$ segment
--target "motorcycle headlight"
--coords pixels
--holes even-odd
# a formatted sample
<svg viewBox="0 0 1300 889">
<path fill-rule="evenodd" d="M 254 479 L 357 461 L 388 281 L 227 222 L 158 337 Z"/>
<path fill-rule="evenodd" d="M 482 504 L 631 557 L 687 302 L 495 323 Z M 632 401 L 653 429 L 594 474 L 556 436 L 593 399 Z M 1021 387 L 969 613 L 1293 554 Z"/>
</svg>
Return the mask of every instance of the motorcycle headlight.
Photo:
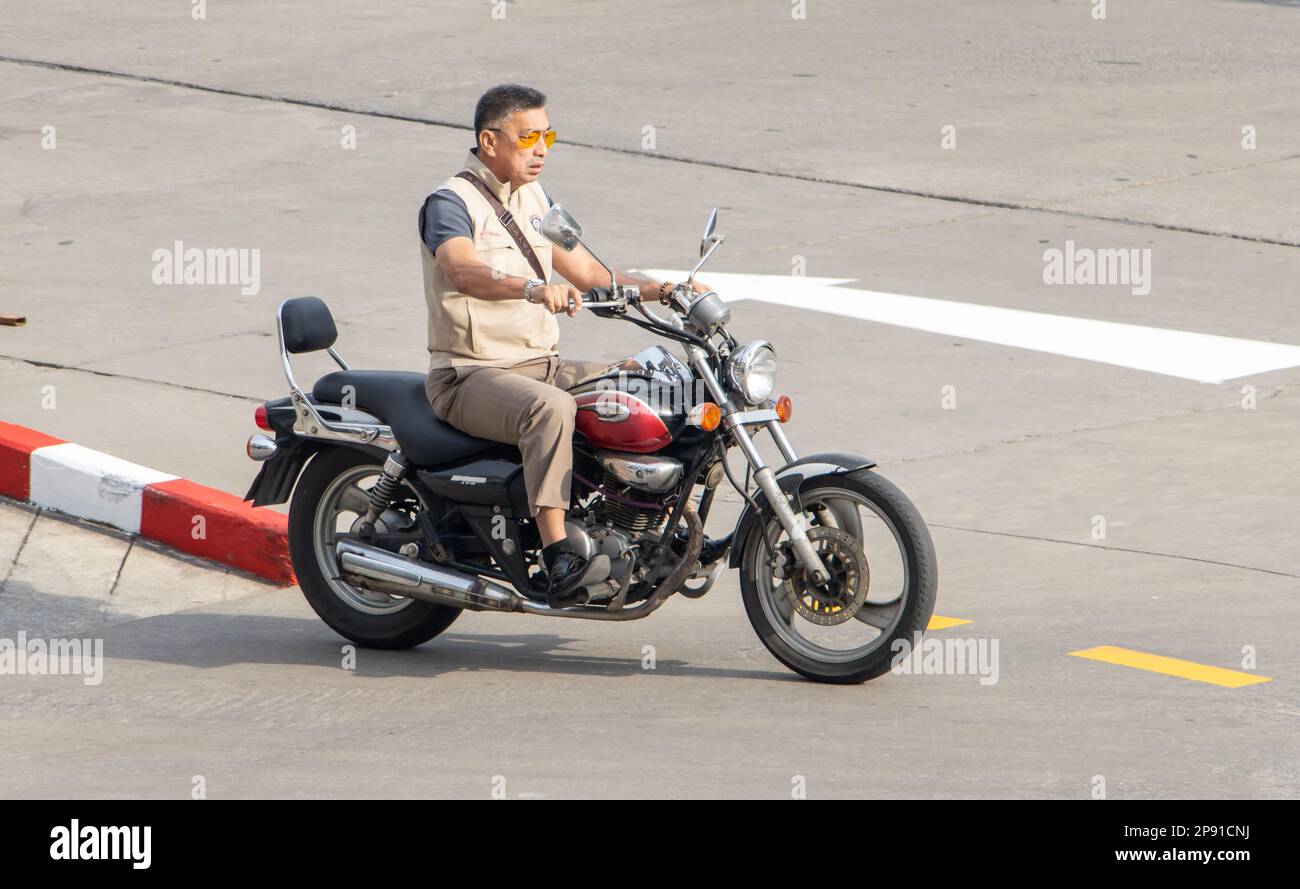
<svg viewBox="0 0 1300 889">
<path fill-rule="evenodd" d="M 776 363 L 775 351 L 770 344 L 764 341 L 755 341 L 745 345 L 736 351 L 729 360 L 728 367 L 731 380 L 740 391 L 748 404 L 757 404 L 767 400 L 772 393 L 775 385 Z"/>
</svg>

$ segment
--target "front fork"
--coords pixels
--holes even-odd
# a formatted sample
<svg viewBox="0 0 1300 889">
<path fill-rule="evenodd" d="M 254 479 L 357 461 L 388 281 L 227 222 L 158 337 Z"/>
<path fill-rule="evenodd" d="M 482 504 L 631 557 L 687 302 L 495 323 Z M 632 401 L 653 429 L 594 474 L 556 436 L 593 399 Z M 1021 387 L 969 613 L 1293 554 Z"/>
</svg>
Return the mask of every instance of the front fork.
<svg viewBox="0 0 1300 889">
<path fill-rule="evenodd" d="M 793 510 L 775 478 L 773 471 L 766 463 L 745 426 L 744 417 L 733 410 L 725 391 L 714 374 L 706 353 L 697 347 L 692 346 L 689 350 L 691 363 L 723 413 L 723 422 L 754 470 L 755 481 L 771 506 L 777 520 L 788 535 L 796 557 L 816 585 L 824 584 L 829 578 L 829 573 L 809 539 L 803 523 Z M 765 423 L 787 463 L 796 460 L 797 455 L 776 418 Z"/>
</svg>

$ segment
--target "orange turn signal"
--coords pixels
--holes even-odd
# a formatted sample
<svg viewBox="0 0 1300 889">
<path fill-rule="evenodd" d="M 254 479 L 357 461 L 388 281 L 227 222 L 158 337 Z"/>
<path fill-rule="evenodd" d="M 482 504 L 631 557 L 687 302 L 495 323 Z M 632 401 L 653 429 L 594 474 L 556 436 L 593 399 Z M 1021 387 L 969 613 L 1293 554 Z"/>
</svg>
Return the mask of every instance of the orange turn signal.
<svg viewBox="0 0 1300 889">
<path fill-rule="evenodd" d="M 688 425 L 694 425 L 706 431 L 712 431 L 720 425 L 721 419 L 721 411 L 718 405 L 712 402 L 703 402 L 694 406 L 690 412 L 687 419 Z"/>
<path fill-rule="evenodd" d="M 784 395 L 779 397 L 776 403 L 776 411 L 778 418 L 781 423 L 785 423 L 789 421 L 792 415 L 792 400 L 787 396 Z"/>
<path fill-rule="evenodd" d="M 720 408 L 716 403 L 706 402 L 702 406 L 700 427 L 706 431 L 712 431 L 720 425 L 721 419 L 721 412 Z"/>
</svg>

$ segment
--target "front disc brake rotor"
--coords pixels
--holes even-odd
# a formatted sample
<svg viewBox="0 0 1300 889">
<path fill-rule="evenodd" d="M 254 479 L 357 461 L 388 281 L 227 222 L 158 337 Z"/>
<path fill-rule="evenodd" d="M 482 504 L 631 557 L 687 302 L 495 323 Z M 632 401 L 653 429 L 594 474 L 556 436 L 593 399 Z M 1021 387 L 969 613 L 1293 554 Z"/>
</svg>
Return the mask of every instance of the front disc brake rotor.
<svg viewBox="0 0 1300 889">
<path fill-rule="evenodd" d="M 810 582 L 805 568 L 796 565 L 780 589 L 788 597 L 797 613 L 811 623 L 824 626 L 836 625 L 852 619 L 867 599 L 869 584 L 869 571 L 866 556 L 854 537 L 839 529 L 826 526 L 810 528 L 807 533 L 809 540 L 822 559 L 831 576 L 825 584 L 815 585 Z"/>
</svg>

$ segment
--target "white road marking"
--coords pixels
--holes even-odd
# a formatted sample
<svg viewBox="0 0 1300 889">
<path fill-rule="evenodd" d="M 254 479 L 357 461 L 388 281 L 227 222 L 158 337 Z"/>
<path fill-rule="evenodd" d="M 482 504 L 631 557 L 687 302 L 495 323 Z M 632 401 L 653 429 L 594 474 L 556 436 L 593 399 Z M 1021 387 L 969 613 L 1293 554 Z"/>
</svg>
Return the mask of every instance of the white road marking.
<svg viewBox="0 0 1300 889">
<path fill-rule="evenodd" d="M 992 306 L 834 286 L 854 279 L 824 279 L 782 275 L 761 275 L 703 272 L 700 277 L 716 289 L 728 303 L 748 299 L 1097 362 L 1208 383 L 1214 383 L 1300 365 L 1300 346 L 1026 311 Z M 669 280 L 684 280 L 686 271 L 646 269 L 645 274 Z"/>
</svg>

